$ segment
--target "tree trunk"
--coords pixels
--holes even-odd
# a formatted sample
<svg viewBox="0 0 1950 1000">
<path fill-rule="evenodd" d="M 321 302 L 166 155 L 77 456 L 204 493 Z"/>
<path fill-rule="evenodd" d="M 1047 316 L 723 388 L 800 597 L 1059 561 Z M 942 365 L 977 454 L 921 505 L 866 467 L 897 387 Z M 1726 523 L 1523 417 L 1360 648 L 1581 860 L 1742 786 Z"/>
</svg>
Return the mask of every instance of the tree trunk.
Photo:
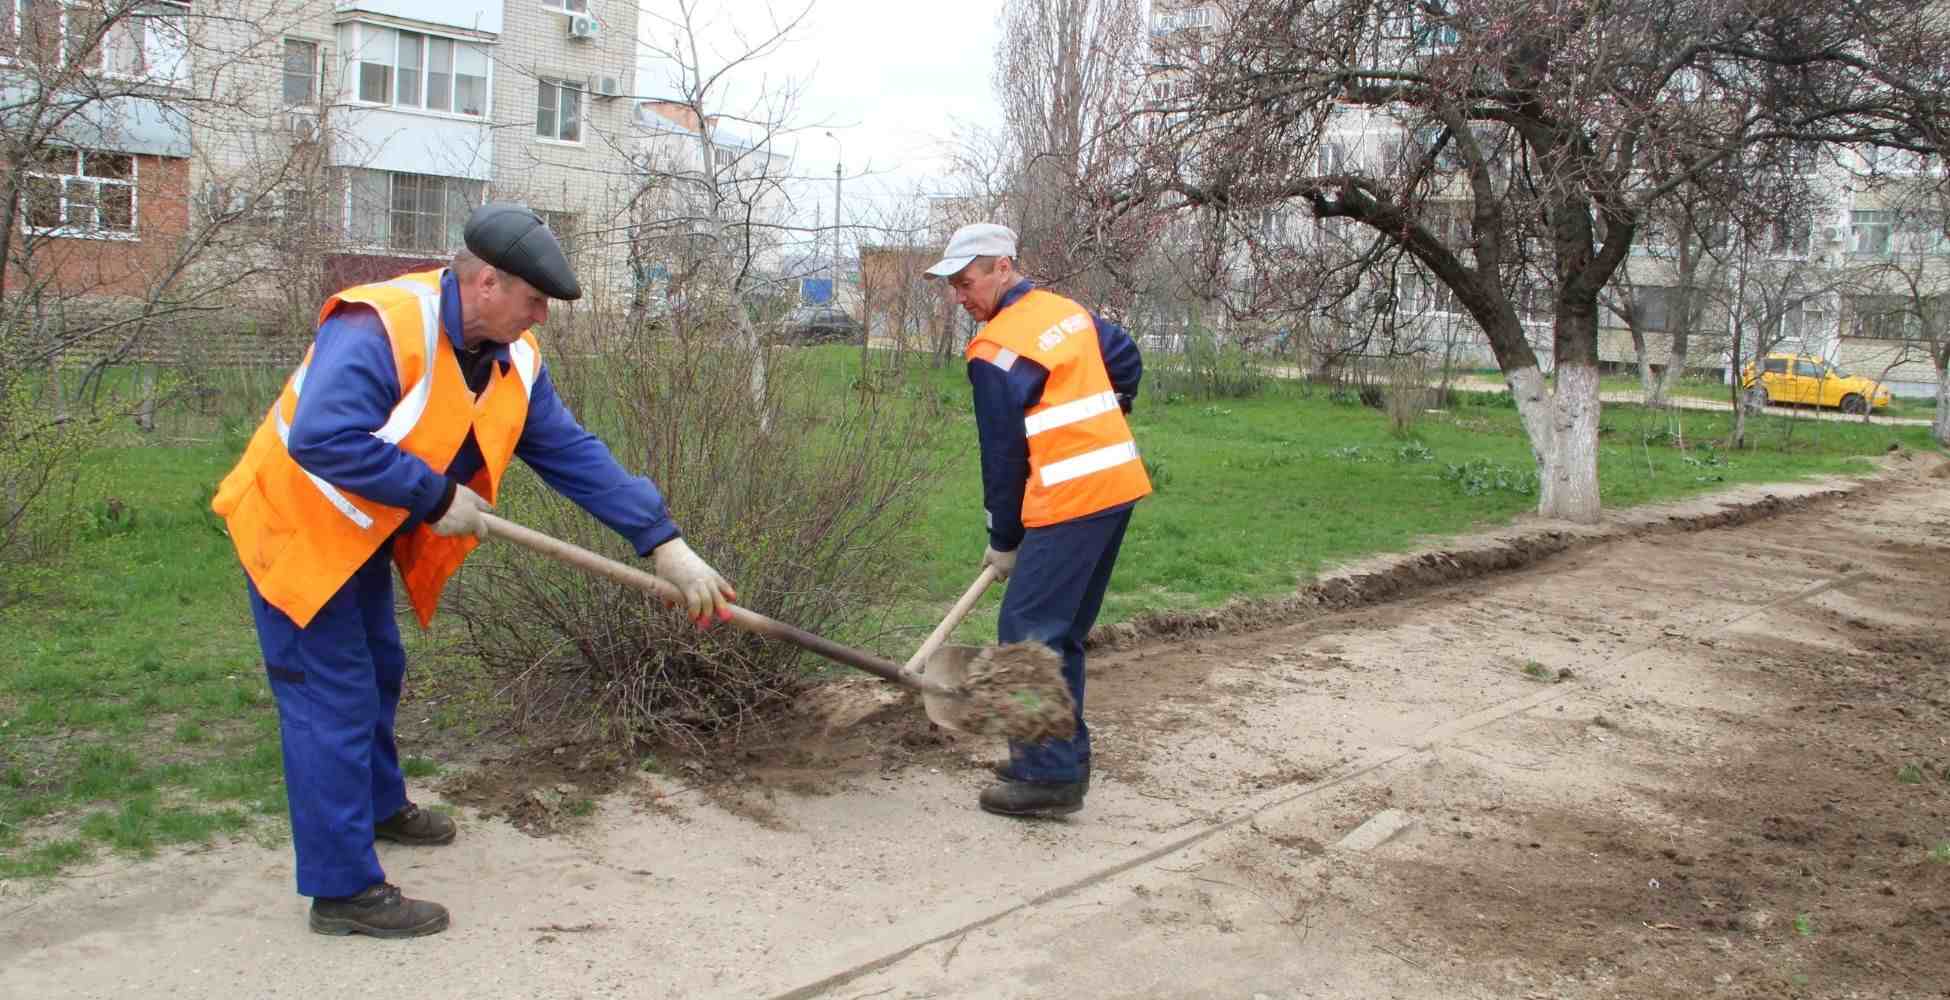
<svg viewBox="0 0 1950 1000">
<path fill-rule="evenodd" d="M 139 399 L 136 415 L 136 422 L 139 429 L 146 433 L 155 431 L 155 414 L 157 403 L 157 378 L 154 368 L 150 366 L 142 366 L 138 393 Z"/>
<path fill-rule="evenodd" d="M 1516 399 L 1539 467 L 1539 514 L 1544 517 L 1594 524 L 1602 513 L 1598 487 L 1597 442 L 1600 411 L 1598 367 L 1592 364 L 1560 361 L 1555 368 L 1555 391 L 1546 388 L 1542 375 L 1534 367 L 1509 373 L 1506 378 Z"/>
<path fill-rule="evenodd" d="M 1689 353 L 1689 331 L 1683 328 L 1670 334 L 1667 364 L 1656 384 L 1646 397 L 1647 404 L 1652 406 L 1663 405 L 1670 396 L 1675 385 L 1684 373 Z"/>
<path fill-rule="evenodd" d="M 1939 356 L 1936 368 L 1937 383 L 1934 419 L 1932 430 L 1934 440 L 1941 446 L 1950 447 L 1950 354 Z"/>
<path fill-rule="evenodd" d="M 1658 376 L 1653 372 L 1643 332 L 1635 316 L 1630 324 L 1630 334 L 1637 361 L 1641 383 L 1643 402 L 1649 406 L 1658 406 L 1661 382 Z"/>
</svg>

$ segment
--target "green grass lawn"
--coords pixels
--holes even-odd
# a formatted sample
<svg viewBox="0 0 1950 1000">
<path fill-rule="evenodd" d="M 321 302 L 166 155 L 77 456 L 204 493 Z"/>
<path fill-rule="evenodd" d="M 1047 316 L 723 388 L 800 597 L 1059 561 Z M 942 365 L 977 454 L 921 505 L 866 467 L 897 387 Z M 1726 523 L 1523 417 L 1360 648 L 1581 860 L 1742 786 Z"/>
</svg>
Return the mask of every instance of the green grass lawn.
<svg viewBox="0 0 1950 1000">
<path fill-rule="evenodd" d="M 237 423 L 226 434 L 208 418 L 175 417 L 161 423 L 177 443 L 124 440 L 93 455 L 91 470 L 103 487 L 70 550 L 28 575 L 22 595 L 0 615 L 0 785 L 0 878 L 44 874 L 105 849 L 138 854 L 222 832 L 274 829 L 256 819 L 284 813 L 274 706 L 265 683 L 234 554 L 206 506 L 210 491 L 243 446 Z M 1505 395 L 1470 394 L 1451 412 L 1426 415 L 1408 436 L 1391 435 L 1383 413 L 1283 382 L 1256 398 L 1212 401 L 1140 399 L 1132 424 L 1158 488 L 1134 517 L 1102 621 L 1283 593 L 1336 563 L 1505 520 L 1535 505 L 1530 451 Z M 1737 484 L 1862 470 L 1890 445 L 1928 449 L 1927 429 L 1797 421 L 1770 414 L 1750 420 L 1751 450 L 1719 451 L 1731 414 L 1610 406 L 1604 411 L 1601 496 L 1611 508 L 1677 497 Z M 903 655 L 972 579 L 985 541 L 974 434 L 961 365 L 919 373 L 916 390 L 951 402 L 948 419 L 963 425 L 939 446 L 948 469 L 908 533 L 910 596 L 890 614 L 903 628 L 881 643 L 883 653 Z M 491 718 L 496 702 L 439 633 L 422 635 L 405 624 L 415 665 L 407 709 L 422 730 L 469 732 Z M 839 386 L 850 384 L 857 353 L 827 347 L 806 356 Z M 991 636 L 999 587 L 958 634 L 967 642 Z M 433 765 L 414 758 L 408 773 L 424 775 Z"/>
</svg>

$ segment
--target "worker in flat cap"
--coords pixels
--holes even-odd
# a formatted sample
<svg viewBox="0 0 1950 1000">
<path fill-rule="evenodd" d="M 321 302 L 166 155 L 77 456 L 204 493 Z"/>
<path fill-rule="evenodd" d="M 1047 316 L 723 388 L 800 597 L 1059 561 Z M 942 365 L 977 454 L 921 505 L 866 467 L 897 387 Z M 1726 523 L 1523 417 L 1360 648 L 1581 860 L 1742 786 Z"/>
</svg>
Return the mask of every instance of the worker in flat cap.
<svg viewBox="0 0 1950 1000">
<path fill-rule="evenodd" d="M 653 482 L 625 471 L 603 443 L 579 424 L 556 394 L 532 327 L 547 320 L 549 298 L 574 300 L 582 290 L 555 237 L 537 214 L 520 204 L 490 203 L 472 212 L 452 266 L 345 289 L 322 305 L 314 342 L 213 499 L 244 567 L 251 610 L 278 710 L 300 895 L 311 897 L 310 926 L 315 932 L 393 938 L 435 933 L 448 927 L 448 912 L 437 903 L 407 898 L 386 879 L 375 850 L 376 838 L 406 845 L 443 845 L 456 838 L 453 820 L 409 801 L 395 748 L 394 719 L 406 665 L 394 608 L 394 564 L 423 629 L 434 615 L 444 584 L 477 544 L 511 458 L 518 455 L 550 486 L 620 534 L 683 594 L 687 614 L 702 627 L 727 618 L 734 588 L 687 546 Z"/>
</svg>

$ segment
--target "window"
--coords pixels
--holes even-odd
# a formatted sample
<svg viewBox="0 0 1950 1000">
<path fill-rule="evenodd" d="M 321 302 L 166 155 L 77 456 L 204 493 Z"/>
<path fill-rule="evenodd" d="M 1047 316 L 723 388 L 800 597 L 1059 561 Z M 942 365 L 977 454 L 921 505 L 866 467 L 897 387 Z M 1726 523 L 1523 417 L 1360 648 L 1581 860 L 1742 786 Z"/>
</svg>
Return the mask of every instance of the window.
<svg viewBox="0 0 1950 1000">
<path fill-rule="evenodd" d="M 1340 142 L 1324 142 L 1319 145 L 1317 158 L 1318 172 L 1323 175 L 1333 175 L 1341 173 L 1345 166 L 1346 159 L 1345 148 Z"/>
<path fill-rule="evenodd" d="M 485 183 L 470 179 L 354 168 L 350 173 L 350 232 L 355 241 L 376 247 L 441 255 L 462 247 L 461 231 L 468 213 L 481 202 Z"/>
<path fill-rule="evenodd" d="M 286 107 L 312 107 L 316 105 L 318 94 L 318 46 L 314 42 L 290 39 L 285 39 L 284 46 L 283 86 L 283 101 Z"/>
<path fill-rule="evenodd" d="M 189 46 L 187 32 L 188 3 L 169 0 L 143 4 L 120 15 L 102 34 L 98 65 L 104 74 L 169 86 L 187 86 L 189 81 Z M 71 10 L 69 15 L 72 29 L 76 14 Z"/>
<path fill-rule="evenodd" d="M 1917 338 L 1923 333 L 1920 314 L 1908 296 L 1891 294 L 1852 296 L 1848 304 L 1855 316 L 1854 335 L 1858 337 L 1887 340 L 1908 340 Z"/>
<path fill-rule="evenodd" d="M 135 159 L 130 155 L 69 149 L 43 149 L 29 169 L 23 191 L 25 223 L 30 230 L 59 235 L 116 236 L 131 237 L 135 234 L 136 172 Z"/>
<path fill-rule="evenodd" d="M 1782 317 L 1782 334 L 1789 342 L 1804 343 L 1826 332 L 1827 326 L 1826 313 L 1820 306 L 1802 302 L 1790 307 Z"/>
<path fill-rule="evenodd" d="M 1763 367 L 1764 373 L 1784 375 L 1788 373 L 1788 362 L 1787 358 L 1769 357 L 1764 362 Z"/>
<path fill-rule="evenodd" d="M 1771 247 L 1774 253 L 1789 256 L 1805 256 L 1809 250 L 1812 228 L 1812 219 L 1807 216 L 1781 216 L 1775 218 L 1771 224 Z"/>
<path fill-rule="evenodd" d="M 583 84 L 544 79 L 538 82 L 536 133 L 538 137 L 565 142 L 581 142 L 580 128 L 582 115 Z"/>
<path fill-rule="evenodd" d="M 543 210 L 538 213 L 551 231 L 556 237 L 565 255 L 573 264 L 580 248 L 580 232 L 579 217 L 576 213 Z"/>
<path fill-rule="evenodd" d="M 1669 286 L 1642 286 L 1633 291 L 1634 306 L 1638 311 L 1642 329 L 1648 332 L 1672 332 L 1679 329 L 1689 303 L 1681 287 Z"/>
<path fill-rule="evenodd" d="M 736 159 L 735 151 L 721 146 L 714 146 L 713 154 L 715 167 L 719 170 L 725 170 L 732 167 Z"/>
<path fill-rule="evenodd" d="M 1213 21 L 1211 8 L 1201 5 L 1190 9 L 1158 13 L 1153 33 L 1166 34 L 1192 28 L 1211 28 Z"/>
<path fill-rule="evenodd" d="M 63 35 L 67 20 L 63 6 L 58 0 L 0 0 L 0 54 L 49 67 L 58 67 L 64 59 Z M 78 32 L 83 26 L 78 20 L 73 26 Z"/>
<path fill-rule="evenodd" d="M 1894 213 L 1886 210 L 1854 210 L 1851 215 L 1851 252 L 1859 254 L 1883 256 L 1889 254 L 1891 237 L 1894 229 Z"/>
<path fill-rule="evenodd" d="M 348 61 L 348 78 L 356 81 L 356 96 L 360 102 L 483 118 L 488 112 L 489 60 L 484 49 L 459 40 L 361 23 L 341 26 L 340 43 Z"/>
</svg>

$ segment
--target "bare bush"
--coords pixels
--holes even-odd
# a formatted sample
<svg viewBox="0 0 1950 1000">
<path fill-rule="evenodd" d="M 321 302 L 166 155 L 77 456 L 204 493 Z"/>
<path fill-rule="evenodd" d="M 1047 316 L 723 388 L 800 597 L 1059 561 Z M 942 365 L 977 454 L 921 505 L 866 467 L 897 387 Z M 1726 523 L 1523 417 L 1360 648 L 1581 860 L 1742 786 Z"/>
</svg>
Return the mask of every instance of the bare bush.
<svg viewBox="0 0 1950 1000">
<path fill-rule="evenodd" d="M 1398 437 L 1410 436 L 1424 410 L 1429 407 L 1433 394 L 1429 385 L 1426 360 L 1419 354 L 1391 359 L 1387 364 L 1388 386 L 1384 396 L 1390 431 Z"/>
<path fill-rule="evenodd" d="M 550 372 L 563 396 L 631 469 L 646 472 L 661 487 L 690 544 L 734 582 L 745 607 L 823 634 L 861 635 L 894 595 L 904 551 L 898 543 L 935 473 L 926 413 L 900 393 L 855 395 L 820 380 L 813 353 L 775 350 L 761 403 L 753 405 L 751 373 L 757 361 L 744 341 L 726 327 L 655 336 L 646 328 L 573 357 L 551 354 Z M 465 623 L 468 648 L 507 680 L 518 725 L 546 730 L 696 748 L 738 741 L 805 682 L 798 650 L 721 627 L 705 633 L 642 593 L 506 547 L 491 546 L 468 563 L 451 602 Z M 619 558 L 634 558 L 622 540 L 529 476 L 512 477 L 499 505 L 513 520 Z M 550 342 L 592 342 L 575 331 L 552 331 Z M 607 318 L 580 311 L 576 318 L 602 330 Z"/>
</svg>

